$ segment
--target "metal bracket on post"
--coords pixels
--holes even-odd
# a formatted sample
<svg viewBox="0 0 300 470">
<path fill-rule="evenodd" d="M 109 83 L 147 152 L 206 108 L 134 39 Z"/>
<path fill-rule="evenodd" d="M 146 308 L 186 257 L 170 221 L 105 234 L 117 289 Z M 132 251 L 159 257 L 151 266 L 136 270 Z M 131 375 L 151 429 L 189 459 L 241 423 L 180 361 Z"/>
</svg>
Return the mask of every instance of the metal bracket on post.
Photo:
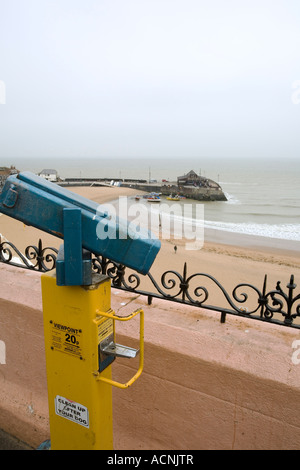
<svg viewBox="0 0 300 470">
<path fill-rule="evenodd" d="M 92 269 L 91 254 L 89 251 L 82 248 L 82 237 L 81 214 L 81 209 L 77 208 L 64 208 L 63 211 L 64 237 L 64 244 L 60 247 L 56 263 L 56 270 L 57 286 L 64 286 L 89 285 L 92 283 Z"/>
<path fill-rule="evenodd" d="M 107 334 L 102 341 L 99 342 L 99 372 L 102 372 L 106 367 L 107 362 L 110 360 L 112 361 L 115 357 L 134 358 L 139 354 L 140 355 L 139 366 L 138 370 L 134 376 L 125 383 L 120 383 L 105 377 L 101 373 L 97 376 L 97 380 L 102 381 L 110 385 L 123 389 L 127 388 L 134 383 L 141 374 L 143 370 L 144 362 L 144 313 L 143 309 L 138 309 L 125 317 L 116 315 L 114 311 L 106 312 L 97 312 L 99 316 L 100 320 L 99 324 L 101 325 L 104 317 L 105 319 L 113 321 L 113 324 L 117 321 L 125 322 L 133 318 L 139 314 L 140 316 L 140 348 L 138 349 L 125 346 L 115 343 L 115 327 L 113 326 L 113 334 Z M 106 332 L 109 332 L 109 326 L 105 325 Z"/>
</svg>

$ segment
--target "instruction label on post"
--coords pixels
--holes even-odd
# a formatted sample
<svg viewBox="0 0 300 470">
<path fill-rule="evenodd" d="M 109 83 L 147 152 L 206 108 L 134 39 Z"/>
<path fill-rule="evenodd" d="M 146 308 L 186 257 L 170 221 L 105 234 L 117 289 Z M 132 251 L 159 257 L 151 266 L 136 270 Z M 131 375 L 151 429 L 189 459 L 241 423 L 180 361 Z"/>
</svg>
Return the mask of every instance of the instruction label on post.
<svg viewBox="0 0 300 470">
<path fill-rule="evenodd" d="M 111 335 L 113 335 L 113 320 L 109 318 L 103 317 L 98 322 L 98 344 L 99 344 L 105 339 Z"/>
<path fill-rule="evenodd" d="M 70 354 L 78 358 L 82 358 L 82 330 L 71 327 L 51 320 L 50 322 L 51 332 L 51 349 Z"/>
<path fill-rule="evenodd" d="M 57 395 L 55 398 L 55 414 L 76 423 L 89 429 L 89 414 L 88 409 L 84 406 L 80 404 L 73 401 L 67 399 L 61 396 Z"/>
</svg>

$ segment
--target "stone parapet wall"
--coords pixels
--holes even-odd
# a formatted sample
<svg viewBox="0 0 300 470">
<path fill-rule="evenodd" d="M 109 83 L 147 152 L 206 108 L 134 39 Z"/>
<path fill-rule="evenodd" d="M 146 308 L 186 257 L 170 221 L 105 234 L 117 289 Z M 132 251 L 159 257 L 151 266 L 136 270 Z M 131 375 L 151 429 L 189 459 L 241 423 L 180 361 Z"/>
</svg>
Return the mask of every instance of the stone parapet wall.
<svg viewBox="0 0 300 470">
<path fill-rule="evenodd" d="M 143 374 L 133 386 L 126 390 L 113 389 L 114 449 L 194 450 L 199 449 L 296 449 L 300 448 L 300 366 L 292 359 L 294 351 L 293 344 L 300 334 L 296 330 L 228 316 L 225 324 L 219 323 L 219 315 L 199 309 L 155 299 L 149 307 L 144 297 L 112 289 L 112 307 L 116 312 L 125 314 L 143 306 L 145 313 L 145 365 Z M 35 447 L 49 437 L 46 367 L 45 363 L 40 274 L 1 264 L 0 273 L 0 341 L 5 344 L 5 364 L 0 364 L 0 428 Z M 117 342 L 135 347 L 138 343 L 138 320 L 117 325 Z M 137 369 L 137 360 L 116 360 L 112 366 L 114 379 L 125 382 Z"/>
</svg>

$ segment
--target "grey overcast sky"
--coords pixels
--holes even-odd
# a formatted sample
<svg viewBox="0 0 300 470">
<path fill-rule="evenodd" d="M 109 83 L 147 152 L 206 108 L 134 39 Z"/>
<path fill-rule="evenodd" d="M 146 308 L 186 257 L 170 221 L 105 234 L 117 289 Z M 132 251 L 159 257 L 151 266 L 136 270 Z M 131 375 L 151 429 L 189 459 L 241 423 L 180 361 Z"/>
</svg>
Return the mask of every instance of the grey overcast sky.
<svg viewBox="0 0 300 470">
<path fill-rule="evenodd" d="M 300 0 L 0 0 L 0 82 L 4 104 L 0 104 L 0 158 L 27 157 L 175 157 L 300 157 Z"/>
</svg>

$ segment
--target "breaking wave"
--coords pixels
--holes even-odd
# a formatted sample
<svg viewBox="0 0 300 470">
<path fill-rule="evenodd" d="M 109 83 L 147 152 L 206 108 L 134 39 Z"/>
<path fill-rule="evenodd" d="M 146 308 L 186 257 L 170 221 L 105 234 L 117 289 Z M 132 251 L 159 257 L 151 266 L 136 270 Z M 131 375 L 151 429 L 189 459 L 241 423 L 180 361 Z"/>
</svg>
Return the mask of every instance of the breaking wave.
<svg viewBox="0 0 300 470">
<path fill-rule="evenodd" d="M 242 234 L 266 237 L 287 240 L 300 241 L 300 224 L 285 224 L 273 225 L 267 224 L 245 223 L 233 223 L 213 221 L 209 221 L 205 220 L 204 227 L 210 229 L 218 230 L 235 233 Z"/>
</svg>

